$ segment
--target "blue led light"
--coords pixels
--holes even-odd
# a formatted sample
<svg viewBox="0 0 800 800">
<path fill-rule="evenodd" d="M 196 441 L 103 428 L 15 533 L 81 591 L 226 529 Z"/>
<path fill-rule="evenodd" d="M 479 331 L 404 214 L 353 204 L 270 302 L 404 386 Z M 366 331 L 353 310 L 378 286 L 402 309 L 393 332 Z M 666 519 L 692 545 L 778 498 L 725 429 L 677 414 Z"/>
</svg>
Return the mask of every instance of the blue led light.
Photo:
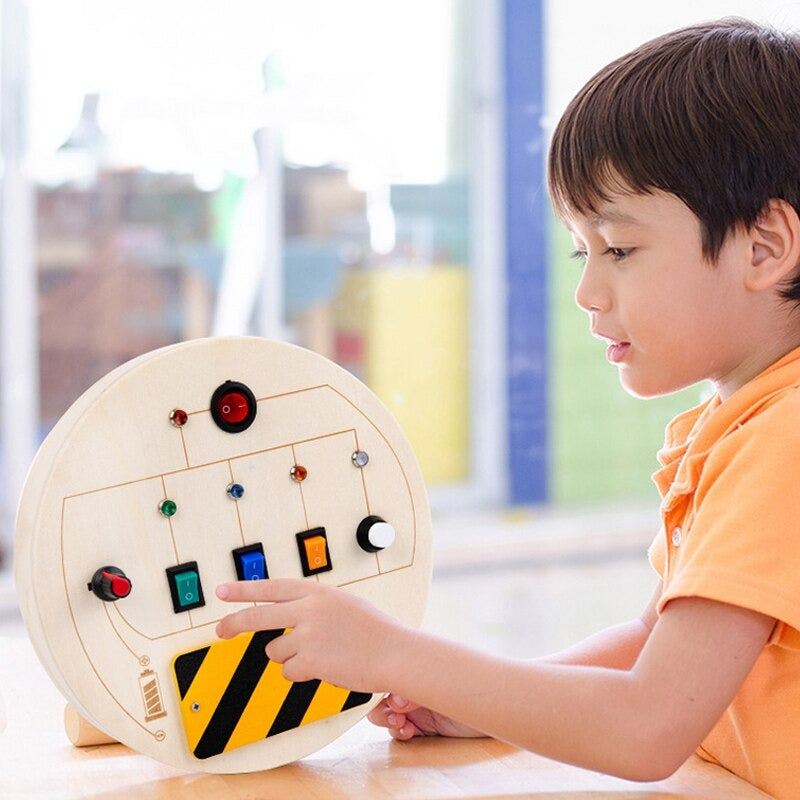
<svg viewBox="0 0 800 800">
<path fill-rule="evenodd" d="M 226 490 L 228 495 L 233 499 L 239 500 L 243 496 L 244 492 L 244 488 L 241 484 L 237 483 L 233 483 L 228 486 Z"/>
</svg>

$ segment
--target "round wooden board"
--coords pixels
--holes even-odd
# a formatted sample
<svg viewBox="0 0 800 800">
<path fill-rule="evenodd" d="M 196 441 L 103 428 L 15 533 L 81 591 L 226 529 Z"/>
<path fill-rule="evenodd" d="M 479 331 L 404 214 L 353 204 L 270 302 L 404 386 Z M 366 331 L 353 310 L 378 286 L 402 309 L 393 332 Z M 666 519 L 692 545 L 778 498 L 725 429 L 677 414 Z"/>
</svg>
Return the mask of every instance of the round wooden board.
<svg viewBox="0 0 800 800">
<path fill-rule="evenodd" d="M 373 394 L 351 374 L 318 355 L 295 346 L 251 337 L 194 340 L 148 353 L 114 370 L 80 397 L 46 438 L 31 468 L 20 503 L 15 543 L 15 571 L 22 612 L 37 654 L 56 685 L 79 713 L 107 734 L 138 751 L 173 766 L 208 772 L 248 772 L 285 764 L 323 747 L 363 717 L 379 698 L 349 697 L 342 704 L 333 687 L 290 685 L 268 664 L 246 707 L 230 710 L 230 694 L 241 695 L 235 672 L 240 663 L 253 672 L 241 649 L 215 639 L 214 626 L 232 607 L 215 599 L 215 586 L 237 578 L 237 557 L 263 562 L 269 577 L 303 577 L 345 587 L 411 626 L 421 622 L 431 575 L 431 522 L 423 481 L 411 448 L 393 417 Z M 357 529 L 367 517 L 380 517 L 394 529 L 394 541 L 374 552 L 358 543 Z M 220 397 L 234 390 L 254 418 L 243 421 L 236 410 L 220 422 Z M 214 712 L 222 743 L 216 750 L 196 746 L 199 735 L 209 735 Z M 299 694 L 305 706 L 287 711 L 270 693 Z M 185 425 L 175 425 L 170 416 L 176 408 L 186 413 Z M 170 517 L 160 511 L 165 499 L 177 508 Z M 235 483 L 245 491 L 236 499 L 226 490 Z M 356 464 L 355 452 L 368 455 L 367 463 Z M 380 544 L 390 541 L 381 525 Z M 117 582 L 109 567 L 125 576 Z"/>
</svg>

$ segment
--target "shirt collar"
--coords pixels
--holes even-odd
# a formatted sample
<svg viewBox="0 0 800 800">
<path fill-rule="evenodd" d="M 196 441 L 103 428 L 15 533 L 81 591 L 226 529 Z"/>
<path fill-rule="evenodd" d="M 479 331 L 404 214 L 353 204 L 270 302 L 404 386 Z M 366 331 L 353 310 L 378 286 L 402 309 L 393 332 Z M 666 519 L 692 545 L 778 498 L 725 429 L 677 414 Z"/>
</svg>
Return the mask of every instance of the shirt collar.
<svg viewBox="0 0 800 800">
<path fill-rule="evenodd" d="M 663 499 L 662 508 L 666 510 L 674 505 L 680 496 L 693 492 L 697 485 L 701 469 L 712 446 L 730 432 L 742 425 L 777 394 L 792 386 L 800 386 L 800 348 L 796 348 L 777 361 L 723 402 L 717 393 L 702 404 L 679 415 L 670 422 L 666 429 L 664 446 L 657 455 L 662 467 L 652 475 Z"/>
</svg>

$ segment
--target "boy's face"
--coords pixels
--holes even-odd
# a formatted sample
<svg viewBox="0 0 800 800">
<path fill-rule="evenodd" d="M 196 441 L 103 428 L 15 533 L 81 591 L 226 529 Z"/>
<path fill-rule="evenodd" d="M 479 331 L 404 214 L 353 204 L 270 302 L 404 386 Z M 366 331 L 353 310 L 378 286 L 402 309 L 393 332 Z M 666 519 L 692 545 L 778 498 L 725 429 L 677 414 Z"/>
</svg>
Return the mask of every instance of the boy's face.
<svg viewBox="0 0 800 800">
<path fill-rule="evenodd" d="M 678 197 L 657 190 L 651 194 L 614 195 L 595 215 L 576 214 L 565 219 L 576 246 L 576 255 L 585 261 L 576 294 L 576 303 L 590 315 L 592 334 L 607 343 L 607 359 L 619 368 L 621 384 L 632 394 L 645 397 L 673 392 L 707 378 L 715 382 L 723 398 L 731 394 L 752 376 L 747 373 L 747 319 L 751 311 L 751 293 L 744 288 L 743 271 L 749 252 L 743 237 L 734 232 L 728 236 L 716 263 L 712 264 L 702 256 L 700 221 Z"/>
</svg>

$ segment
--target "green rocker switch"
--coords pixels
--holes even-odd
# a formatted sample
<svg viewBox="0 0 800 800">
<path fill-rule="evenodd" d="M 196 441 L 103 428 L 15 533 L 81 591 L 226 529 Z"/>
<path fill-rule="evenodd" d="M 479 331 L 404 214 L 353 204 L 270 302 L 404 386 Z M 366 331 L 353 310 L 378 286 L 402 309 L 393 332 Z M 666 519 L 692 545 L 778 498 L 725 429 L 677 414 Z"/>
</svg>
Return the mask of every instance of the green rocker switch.
<svg viewBox="0 0 800 800">
<path fill-rule="evenodd" d="M 205 605 L 197 562 L 187 562 L 176 566 L 167 568 L 166 570 L 174 612 L 179 613 L 200 607 Z"/>
</svg>

